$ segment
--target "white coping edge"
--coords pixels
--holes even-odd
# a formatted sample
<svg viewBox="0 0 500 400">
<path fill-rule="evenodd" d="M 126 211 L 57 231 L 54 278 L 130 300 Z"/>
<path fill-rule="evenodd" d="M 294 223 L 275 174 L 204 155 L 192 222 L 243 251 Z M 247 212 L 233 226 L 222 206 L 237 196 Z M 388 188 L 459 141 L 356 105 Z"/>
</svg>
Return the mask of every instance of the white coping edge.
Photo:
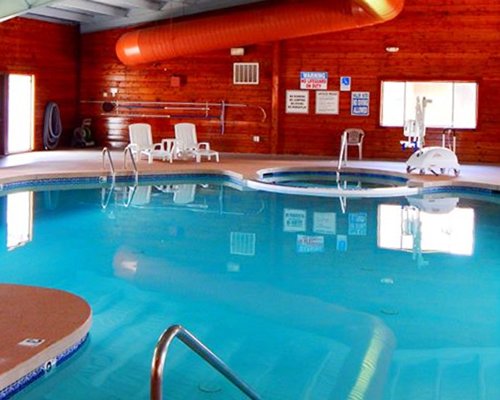
<svg viewBox="0 0 500 400">
<path fill-rule="evenodd" d="M 340 188 L 313 188 L 293 187 L 266 183 L 250 180 L 246 180 L 246 186 L 253 189 L 285 194 L 296 194 L 310 196 L 335 197 L 380 198 L 416 195 L 422 193 L 422 188 L 416 187 L 409 187 L 405 186 L 399 187 L 375 188 L 365 189 L 352 189 L 348 190 Z"/>
</svg>

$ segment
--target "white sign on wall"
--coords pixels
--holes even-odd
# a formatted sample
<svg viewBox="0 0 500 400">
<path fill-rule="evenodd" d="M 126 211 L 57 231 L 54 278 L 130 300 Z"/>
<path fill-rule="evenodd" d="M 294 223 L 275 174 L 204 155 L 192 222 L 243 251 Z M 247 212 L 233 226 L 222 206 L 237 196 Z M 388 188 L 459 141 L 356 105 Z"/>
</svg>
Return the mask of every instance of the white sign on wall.
<svg viewBox="0 0 500 400">
<path fill-rule="evenodd" d="M 341 76 L 340 79 L 340 91 L 350 91 L 351 89 L 351 77 L 349 76 Z"/>
<path fill-rule="evenodd" d="M 309 92 L 306 90 L 286 90 L 286 113 L 305 114 L 309 114 Z"/>
<path fill-rule="evenodd" d="M 301 71 L 300 74 L 300 89 L 321 90 L 326 90 L 328 83 L 328 72 L 307 72 Z"/>
<path fill-rule="evenodd" d="M 320 90 L 322 91 L 316 91 L 316 114 L 330 114 L 335 115 L 339 114 L 339 91 L 326 91 Z"/>
<path fill-rule="evenodd" d="M 369 116 L 369 92 L 351 92 L 351 115 L 356 116 Z"/>
</svg>

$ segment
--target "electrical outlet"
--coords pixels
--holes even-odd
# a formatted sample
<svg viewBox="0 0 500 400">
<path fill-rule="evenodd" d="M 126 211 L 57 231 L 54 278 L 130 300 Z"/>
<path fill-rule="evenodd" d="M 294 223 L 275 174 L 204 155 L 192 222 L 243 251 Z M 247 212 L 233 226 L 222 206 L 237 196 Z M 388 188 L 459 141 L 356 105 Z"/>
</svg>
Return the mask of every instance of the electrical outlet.
<svg viewBox="0 0 500 400">
<path fill-rule="evenodd" d="M 260 142 L 260 136 L 253 136 L 253 142 Z"/>
</svg>

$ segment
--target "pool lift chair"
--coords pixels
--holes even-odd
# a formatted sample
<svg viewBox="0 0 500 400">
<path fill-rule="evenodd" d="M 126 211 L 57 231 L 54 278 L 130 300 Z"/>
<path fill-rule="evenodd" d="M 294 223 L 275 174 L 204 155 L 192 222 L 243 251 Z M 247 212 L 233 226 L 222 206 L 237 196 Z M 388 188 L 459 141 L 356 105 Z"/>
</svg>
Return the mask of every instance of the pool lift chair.
<svg viewBox="0 0 500 400">
<path fill-rule="evenodd" d="M 210 148 L 210 144 L 207 142 L 198 142 L 197 138 L 196 127 L 193 123 L 179 123 L 174 125 L 176 144 L 175 152 L 177 157 L 181 157 L 186 158 L 191 157 L 195 157 L 197 162 L 201 162 L 201 157 L 206 157 L 211 161 L 211 157 L 215 157 L 215 161 L 219 162 L 219 152 L 216 151 Z"/>
<path fill-rule="evenodd" d="M 422 97 L 422 103 L 417 96 L 416 107 L 416 120 L 410 120 L 405 123 L 404 134 L 408 139 L 401 142 L 403 149 L 408 148 L 413 148 L 416 150 L 409 158 L 406 163 L 406 168 L 407 174 L 417 170 L 422 174 L 429 171 L 436 176 L 442 174 L 453 172 L 455 176 L 459 176 L 460 168 L 457 157 L 454 151 L 445 147 L 434 146 L 430 147 L 425 147 L 425 108 L 432 100 Z"/>
<path fill-rule="evenodd" d="M 153 143 L 151 125 L 146 123 L 137 123 L 129 125 L 129 133 L 130 143 L 127 147 L 131 150 L 137 162 L 142 156 L 146 156 L 150 165 L 153 161 L 153 159 L 160 159 L 164 161 L 168 160 L 172 163 L 174 152 L 174 141 L 171 139 L 164 139 L 159 143 Z"/>
</svg>

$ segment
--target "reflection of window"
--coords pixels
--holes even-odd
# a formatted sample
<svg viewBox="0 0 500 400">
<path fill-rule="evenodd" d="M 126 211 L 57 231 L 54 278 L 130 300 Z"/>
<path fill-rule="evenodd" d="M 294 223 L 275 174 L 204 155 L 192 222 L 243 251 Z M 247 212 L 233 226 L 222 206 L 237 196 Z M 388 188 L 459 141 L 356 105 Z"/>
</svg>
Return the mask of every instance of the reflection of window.
<svg viewBox="0 0 500 400">
<path fill-rule="evenodd" d="M 7 248 L 10 250 L 23 245 L 32 240 L 33 208 L 33 192 L 21 192 L 7 195 Z"/>
<path fill-rule="evenodd" d="M 256 236 L 254 233 L 236 232 L 231 232 L 230 237 L 230 254 L 236 255 L 251 256 L 255 256 L 255 248 Z"/>
<path fill-rule="evenodd" d="M 438 252 L 462 255 L 472 255 L 474 242 L 474 210 L 470 208 L 454 208 L 451 212 L 444 214 L 434 214 L 422 211 L 414 207 L 404 207 L 396 205 L 387 205 L 383 204 L 378 207 L 378 247 L 401 250 L 413 250 L 417 249 L 423 252 Z"/>
<path fill-rule="evenodd" d="M 405 120 L 415 119 L 416 97 L 430 99 L 432 103 L 427 104 L 425 112 L 425 126 L 436 128 L 449 128 L 472 129 L 477 127 L 477 93 L 478 85 L 474 82 L 414 82 L 392 81 L 382 81 L 381 92 L 380 125 L 390 127 L 403 127 Z"/>
</svg>

